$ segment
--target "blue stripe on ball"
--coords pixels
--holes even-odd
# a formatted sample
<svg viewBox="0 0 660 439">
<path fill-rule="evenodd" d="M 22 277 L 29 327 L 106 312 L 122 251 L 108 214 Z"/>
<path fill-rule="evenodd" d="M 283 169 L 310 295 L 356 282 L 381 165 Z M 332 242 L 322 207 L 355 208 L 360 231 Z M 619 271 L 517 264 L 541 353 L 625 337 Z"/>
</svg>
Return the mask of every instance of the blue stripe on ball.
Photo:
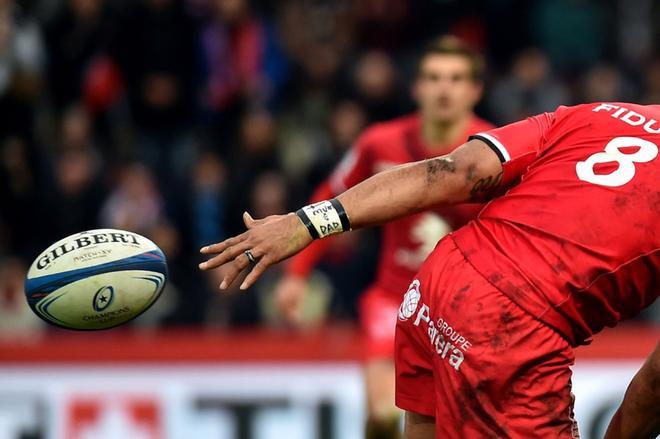
<svg viewBox="0 0 660 439">
<path fill-rule="evenodd" d="M 66 285 L 81 279 L 100 274 L 119 271 L 136 270 L 151 271 L 160 273 L 167 277 L 167 267 L 163 253 L 159 250 L 155 250 L 119 260 L 98 265 L 29 279 L 26 279 L 25 286 L 25 292 L 28 302 L 32 305 L 36 303 L 52 292 Z"/>
</svg>

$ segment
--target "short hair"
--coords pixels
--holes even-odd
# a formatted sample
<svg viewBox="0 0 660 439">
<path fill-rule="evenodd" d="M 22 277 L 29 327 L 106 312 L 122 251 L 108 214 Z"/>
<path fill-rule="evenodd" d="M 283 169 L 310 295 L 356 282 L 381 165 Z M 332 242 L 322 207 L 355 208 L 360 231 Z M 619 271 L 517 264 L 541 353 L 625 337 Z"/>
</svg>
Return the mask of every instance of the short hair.
<svg viewBox="0 0 660 439">
<path fill-rule="evenodd" d="M 480 82 L 484 80 L 485 62 L 481 53 L 459 38 L 451 35 L 445 35 L 434 39 L 425 47 L 419 59 L 417 71 L 418 76 L 421 72 L 421 65 L 426 57 L 434 55 L 454 55 L 463 57 L 469 62 L 470 66 L 472 80 L 476 82 Z"/>
</svg>

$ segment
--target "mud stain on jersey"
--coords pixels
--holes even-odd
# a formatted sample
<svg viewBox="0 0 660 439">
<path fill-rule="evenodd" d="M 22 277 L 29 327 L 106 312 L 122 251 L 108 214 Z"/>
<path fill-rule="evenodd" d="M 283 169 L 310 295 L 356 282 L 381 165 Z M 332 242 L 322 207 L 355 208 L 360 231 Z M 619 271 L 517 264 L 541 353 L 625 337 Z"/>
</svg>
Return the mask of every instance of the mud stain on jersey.
<svg viewBox="0 0 660 439">
<path fill-rule="evenodd" d="M 515 318 L 513 314 L 509 311 L 504 311 L 500 316 L 500 322 L 505 326 L 512 322 Z"/>
<path fill-rule="evenodd" d="M 510 281 L 506 281 L 502 282 L 504 279 L 504 275 L 500 273 L 493 273 L 488 275 L 487 280 L 497 288 L 502 290 L 507 295 L 512 292 L 508 290 L 513 290 L 513 285 Z"/>
<path fill-rule="evenodd" d="M 495 438 L 510 437 L 508 429 L 505 425 L 498 424 L 488 412 L 488 410 L 484 407 L 484 403 L 490 400 L 487 381 L 481 380 L 474 387 L 466 380 L 461 383 L 459 393 L 462 397 L 464 404 L 458 404 L 461 424 L 471 424 L 476 427 L 483 438 Z"/>
<path fill-rule="evenodd" d="M 513 301 L 515 302 L 524 298 L 528 295 L 526 288 L 528 289 L 529 287 L 525 285 L 518 286 L 509 281 L 501 282 L 497 285 L 502 291 L 506 295 Z"/>
<path fill-rule="evenodd" d="M 656 191 L 651 191 L 653 192 L 649 192 L 647 197 L 649 205 L 650 205 L 652 209 L 656 211 L 660 211 L 660 192 Z"/>
<path fill-rule="evenodd" d="M 507 346 L 508 345 L 506 342 L 505 338 L 502 333 L 497 332 L 499 333 L 494 333 L 490 338 L 490 344 L 493 349 L 493 350 L 498 351 L 504 350 Z"/>
<path fill-rule="evenodd" d="M 453 297 L 451 302 L 450 307 L 453 311 L 458 311 L 461 306 L 465 301 L 467 296 L 467 292 L 471 289 L 471 284 L 467 284 L 456 292 Z"/>
<path fill-rule="evenodd" d="M 620 195 L 615 197 L 614 202 L 614 206 L 615 210 L 622 210 L 626 208 L 629 202 L 628 197 L 624 195 Z"/>
</svg>

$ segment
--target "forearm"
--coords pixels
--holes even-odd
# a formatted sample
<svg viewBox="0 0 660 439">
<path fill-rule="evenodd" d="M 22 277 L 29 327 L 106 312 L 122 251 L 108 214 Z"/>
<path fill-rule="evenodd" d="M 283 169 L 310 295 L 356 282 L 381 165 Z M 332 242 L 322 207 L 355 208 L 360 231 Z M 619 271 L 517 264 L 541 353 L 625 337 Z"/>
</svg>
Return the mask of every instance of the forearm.
<svg viewBox="0 0 660 439">
<path fill-rule="evenodd" d="M 455 174 L 455 167 L 451 158 L 443 157 L 425 161 L 402 165 L 393 168 L 375 175 L 341 194 L 337 198 L 344 207 L 354 229 L 376 225 L 420 211 L 449 198 L 445 195 L 455 191 L 446 190 L 458 184 Z M 445 190 L 438 189 L 443 186 Z"/>
<path fill-rule="evenodd" d="M 478 159 L 480 150 L 488 147 L 479 142 L 450 155 L 398 166 L 378 174 L 353 187 L 337 197 L 347 213 L 353 229 L 372 226 L 386 222 L 424 210 L 435 205 L 454 204 L 477 199 L 489 194 L 499 184 L 501 177 L 501 167 L 499 162 L 480 163 Z"/>
<path fill-rule="evenodd" d="M 489 197 L 495 188 L 499 187 L 502 175 L 502 165 L 497 155 L 484 142 L 473 140 L 462 146 L 449 155 L 397 167 L 368 179 L 335 198 L 300 208 L 295 214 L 274 216 L 255 221 L 245 212 L 244 219 L 248 231 L 217 244 L 210 245 L 200 249 L 203 254 L 217 255 L 200 264 L 200 268 L 206 270 L 234 261 L 223 280 L 221 290 L 230 285 L 239 273 L 253 263 L 252 269 L 240 288 L 248 288 L 263 272 L 267 267 L 299 252 L 316 239 L 345 231 L 379 224 L 423 210 L 435 205 L 457 203 Z"/>
<path fill-rule="evenodd" d="M 605 435 L 605 439 L 648 438 L 655 438 L 660 432 L 660 343 L 632 380 L 625 394 L 624 400 L 612 419 Z"/>
</svg>

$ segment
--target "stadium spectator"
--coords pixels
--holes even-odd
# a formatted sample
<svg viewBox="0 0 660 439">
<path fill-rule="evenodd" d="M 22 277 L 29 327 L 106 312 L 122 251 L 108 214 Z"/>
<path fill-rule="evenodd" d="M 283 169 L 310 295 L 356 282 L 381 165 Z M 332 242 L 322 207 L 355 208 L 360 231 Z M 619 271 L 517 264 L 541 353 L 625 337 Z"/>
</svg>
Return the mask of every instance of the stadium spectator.
<svg viewBox="0 0 660 439">
<path fill-rule="evenodd" d="M 608 39 L 606 35 L 609 31 L 607 22 L 615 17 L 609 16 L 613 9 L 608 10 L 604 2 L 592 0 L 540 0 L 531 3 L 528 21 L 530 32 L 536 43 L 549 57 L 553 64 L 562 72 L 575 72 L 588 67 L 597 62 L 606 52 Z"/>
<path fill-rule="evenodd" d="M 212 124 L 217 127 L 216 133 L 223 138 L 232 134 L 232 126 L 240 118 L 240 111 L 266 108 L 273 103 L 279 89 L 287 78 L 287 60 L 280 49 L 279 37 L 271 24 L 257 15 L 247 0 L 211 0 L 208 5 L 210 18 L 203 25 L 200 30 L 200 40 L 202 56 L 203 90 L 202 106 L 212 112 Z"/>
<path fill-rule="evenodd" d="M 81 106 L 72 106 L 65 111 L 60 121 L 57 140 L 54 144 L 48 145 L 50 151 L 47 155 L 48 173 L 42 178 L 46 183 L 40 191 L 41 197 L 37 204 L 40 214 L 49 216 L 51 226 L 45 229 L 37 228 L 37 233 L 44 234 L 42 239 L 53 241 L 79 231 L 95 228 L 98 224 L 98 215 L 105 193 L 102 171 L 102 158 L 92 139 L 91 123 L 88 115 Z"/>
<path fill-rule="evenodd" d="M 610 64 L 601 64 L 590 69 L 585 73 L 581 90 L 580 100 L 587 102 L 624 100 L 630 100 L 635 94 L 632 86 L 621 70 Z"/>
<path fill-rule="evenodd" d="M 81 93 L 81 86 L 87 64 L 106 46 L 110 22 L 109 11 L 103 0 L 63 0 L 53 16 L 44 26 L 45 42 L 48 62 L 47 66 L 48 88 L 54 107 L 59 110 L 79 100 Z"/>
<path fill-rule="evenodd" d="M 409 109 L 407 105 L 408 101 L 404 93 L 400 92 L 396 70 L 392 58 L 383 51 L 369 51 L 359 58 L 355 67 L 353 84 L 355 99 L 365 108 L 371 122 L 385 121 L 401 115 Z"/>
<path fill-rule="evenodd" d="M 0 5 L 0 115 L 0 136 L 17 134 L 27 139 L 32 139 L 35 107 L 42 89 L 44 60 L 44 50 L 41 31 L 34 19 L 27 15 L 13 2 L 9 0 L 1 0 Z"/>
<path fill-rule="evenodd" d="M 644 103 L 649 104 L 660 102 L 660 58 L 659 58 L 652 61 L 649 65 L 646 71 L 644 84 L 646 89 L 642 93 L 641 101 Z"/>
<path fill-rule="evenodd" d="M 510 74 L 496 80 L 489 90 L 488 106 L 491 114 L 495 115 L 499 124 L 506 124 L 524 117 L 530 114 L 536 114 L 553 109 L 562 104 L 570 103 L 569 93 L 564 84 L 559 81 L 553 73 L 547 56 L 538 49 L 531 48 L 523 51 L 515 59 Z"/>
<path fill-rule="evenodd" d="M 187 153 L 191 145 L 187 136 L 195 94 L 193 86 L 197 71 L 195 52 L 195 31 L 192 21 L 185 12 L 182 0 L 141 0 L 134 2 L 129 2 L 130 6 L 120 10 L 113 24 L 113 32 L 107 49 L 119 66 L 126 87 L 130 114 L 135 130 L 135 147 L 134 156 L 149 166 L 156 176 L 160 185 L 169 190 L 183 180 L 184 167 L 190 167 L 192 158 Z"/>
<path fill-rule="evenodd" d="M 226 166 L 217 155 L 208 152 L 200 156 L 193 171 L 191 196 L 190 198 L 192 206 L 190 206 L 192 228 L 190 232 L 193 237 L 195 247 L 212 236 L 219 237 L 226 236 L 225 228 L 226 180 Z"/>
<path fill-rule="evenodd" d="M 248 194 L 252 193 L 256 181 L 260 175 L 267 172 L 276 171 L 280 169 L 276 148 L 277 136 L 277 127 L 271 114 L 264 111 L 246 113 L 242 118 L 239 131 L 240 139 L 237 147 L 232 150 L 231 160 L 233 165 L 229 170 L 227 187 L 241 189 L 228 191 L 227 208 L 229 212 L 240 212 L 248 210 L 250 201 Z M 227 232 L 231 233 L 241 227 L 239 219 L 227 217 Z"/>
<path fill-rule="evenodd" d="M 101 209 L 100 222 L 103 227 L 129 230 L 144 234 L 163 219 L 163 204 L 162 197 L 152 174 L 147 167 L 138 163 L 130 163 L 120 169 L 118 184 L 105 201 Z"/>
<path fill-rule="evenodd" d="M 35 224 L 34 206 L 38 204 L 38 176 L 29 150 L 25 140 L 17 136 L 5 137 L 0 145 L 0 198 L 0 222 L 3 230 L 0 248 L 0 256 L 3 250 L 30 257 L 32 252 L 38 251 L 40 239 L 32 231 Z"/>
</svg>

